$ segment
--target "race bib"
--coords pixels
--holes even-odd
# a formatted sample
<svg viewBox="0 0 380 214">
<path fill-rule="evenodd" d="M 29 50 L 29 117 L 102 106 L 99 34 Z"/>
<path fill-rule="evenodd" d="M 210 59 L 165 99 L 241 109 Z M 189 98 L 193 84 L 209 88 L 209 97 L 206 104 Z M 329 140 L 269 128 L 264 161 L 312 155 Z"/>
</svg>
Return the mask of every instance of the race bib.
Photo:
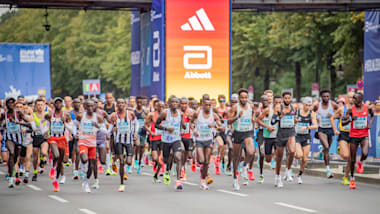
<svg viewBox="0 0 380 214">
<path fill-rule="evenodd" d="M 53 122 L 51 128 L 51 132 L 55 134 L 59 134 L 63 133 L 64 129 L 64 125 L 63 122 Z"/>
<path fill-rule="evenodd" d="M 85 134 L 94 134 L 94 125 L 91 123 L 82 123 L 82 133 Z"/>
<path fill-rule="evenodd" d="M 301 131 L 302 126 L 303 127 L 306 127 L 310 124 L 308 123 L 299 123 L 301 122 L 297 123 L 296 128 L 296 133 L 299 134 L 307 134 L 309 133 L 309 129 L 307 128 L 303 131 Z"/>
<path fill-rule="evenodd" d="M 359 117 L 354 121 L 353 122 L 353 127 L 356 129 L 365 129 L 367 126 L 367 117 Z"/>
<path fill-rule="evenodd" d="M 118 130 L 120 134 L 125 134 L 129 133 L 130 129 L 130 125 L 129 122 L 119 122 L 118 125 Z"/>
<path fill-rule="evenodd" d="M 329 127 L 331 126 L 330 119 L 329 117 L 325 116 L 321 116 L 320 125 L 322 127 Z"/>
<path fill-rule="evenodd" d="M 171 122 L 170 127 L 174 129 L 174 131 L 169 135 L 179 136 L 180 134 L 180 123 L 172 123 Z"/>
<path fill-rule="evenodd" d="M 239 131 L 250 131 L 251 129 L 251 119 L 249 118 L 242 118 L 240 119 L 239 120 Z"/>
<path fill-rule="evenodd" d="M 283 128 L 290 128 L 294 127 L 294 116 L 292 115 L 286 115 L 284 116 L 283 116 L 280 123 L 280 127 Z"/>
<path fill-rule="evenodd" d="M 200 126 L 199 131 L 199 136 L 202 137 L 209 137 L 211 134 L 211 128 L 207 125 L 203 125 L 205 126 Z"/>
<path fill-rule="evenodd" d="M 139 130 L 141 130 L 143 128 L 145 121 L 144 119 L 138 119 Z"/>
<path fill-rule="evenodd" d="M 189 133 L 190 127 L 190 125 L 187 121 L 187 123 L 185 123 L 186 128 L 181 130 L 185 133 Z"/>
<path fill-rule="evenodd" d="M 9 122 L 7 128 L 7 132 L 10 133 L 16 133 L 20 132 L 20 126 L 18 124 L 11 122 Z"/>
<path fill-rule="evenodd" d="M 348 125 L 342 126 L 343 131 L 344 130 L 350 130 L 351 128 L 351 122 L 347 124 Z"/>
</svg>

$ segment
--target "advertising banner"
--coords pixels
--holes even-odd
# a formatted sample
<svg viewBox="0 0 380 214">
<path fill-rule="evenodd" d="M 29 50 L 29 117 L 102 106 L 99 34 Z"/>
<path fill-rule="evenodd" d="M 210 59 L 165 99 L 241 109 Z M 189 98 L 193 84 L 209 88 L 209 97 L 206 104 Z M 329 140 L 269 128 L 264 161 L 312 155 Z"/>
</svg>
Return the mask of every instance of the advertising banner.
<svg viewBox="0 0 380 214">
<path fill-rule="evenodd" d="M 83 80 L 83 95 L 97 95 L 101 94 L 101 89 L 100 80 L 98 79 L 93 79 L 89 80 Z"/>
<path fill-rule="evenodd" d="M 228 97 L 230 93 L 230 63 L 231 59 L 230 54 L 230 43 L 231 29 L 230 25 L 231 7 L 230 0 L 211 0 L 207 1 L 201 0 L 166 0 L 166 7 L 166 97 L 173 95 L 180 96 L 191 96 L 199 99 L 204 93 L 208 93 L 212 98 L 216 98 L 219 94 L 223 94 Z"/>
<path fill-rule="evenodd" d="M 131 89 L 130 93 L 132 96 L 136 96 L 140 94 L 140 12 L 138 11 L 132 11 L 131 14 Z"/>
</svg>

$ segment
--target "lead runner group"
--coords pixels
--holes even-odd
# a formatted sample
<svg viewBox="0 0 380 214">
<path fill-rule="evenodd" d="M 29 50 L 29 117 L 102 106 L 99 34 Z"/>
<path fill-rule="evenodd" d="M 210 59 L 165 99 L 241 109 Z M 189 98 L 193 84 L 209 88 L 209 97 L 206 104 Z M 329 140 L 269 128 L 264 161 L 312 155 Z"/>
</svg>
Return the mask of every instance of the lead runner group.
<svg viewBox="0 0 380 214">
<path fill-rule="evenodd" d="M 380 114 L 380 99 L 373 103 L 363 103 L 363 94 L 359 92 L 349 92 L 345 97 L 332 102 L 330 90 L 325 89 L 320 91 L 320 100 L 309 97 L 302 98 L 300 103 L 293 102 L 292 94 L 286 91 L 279 95 L 274 95 L 273 91 L 267 89 L 257 102 L 248 100 L 248 90 L 243 88 L 230 96 L 228 103 L 225 95 L 219 95 L 215 100 L 207 94 L 203 95 L 199 102 L 194 98 L 170 96 L 165 103 L 153 95 L 149 99 L 144 96 L 132 96 L 126 99 L 115 99 L 111 93 L 107 93 L 105 99 L 77 97 L 73 100 L 69 95 L 63 98 L 57 97 L 49 101 L 43 95 L 32 102 L 26 102 L 24 96 L 6 98 L 1 108 L 0 122 L 1 126 L 1 159 L 8 168 L 7 179 L 9 188 L 28 183 L 30 175 L 35 183 L 46 171 L 52 182 L 53 191 L 58 192 L 66 182 L 65 170 L 72 170 L 74 182 L 80 180 L 83 191 L 88 193 L 101 187 L 98 175 L 102 173 L 108 176 L 120 175 L 119 192 L 125 192 L 125 184 L 132 174 L 141 174 L 142 170 L 153 173 L 152 182 L 156 184 L 163 182 L 169 186 L 174 177 L 176 190 L 184 190 L 183 184 L 189 173 L 200 173 L 200 188 L 207 191 L 213 182 L 212 176 L 232 176 L 232 189 L 239 192 L 241 184 L 245 186 L 256 179 L 253 170 L 256 164 L 259 171 L 257 184 L 264 184 L 264 162 L 270 163 L 275 175 L 274 187 L 279 188 L 284 186 L 283 181 L 303 183 L 302 176 L 306 166 L 310 151 L 311 137 L 310 130 L 316 130 L 315 138 L 321 142 L 323 157 L 326 168 L 326 177 L 330 179 L 334 176 L 330 168 L 329 150 L 334 136 L 338 136 L 340 158 L 346 161 L 346 168 L 342 183 L 352 189 L 356 189 L 354 173 L 363 173 L 363 162 L 367 159 L 369 148 L 368 136 L 375 116 Z M 361 146 L 361 155 L 356 157 L 358 146 Z M 297 176 L 292 172 L 292 168 L 298 168 Z M 282 163 L 285 169 L 281 176 Z"/>
</svg>

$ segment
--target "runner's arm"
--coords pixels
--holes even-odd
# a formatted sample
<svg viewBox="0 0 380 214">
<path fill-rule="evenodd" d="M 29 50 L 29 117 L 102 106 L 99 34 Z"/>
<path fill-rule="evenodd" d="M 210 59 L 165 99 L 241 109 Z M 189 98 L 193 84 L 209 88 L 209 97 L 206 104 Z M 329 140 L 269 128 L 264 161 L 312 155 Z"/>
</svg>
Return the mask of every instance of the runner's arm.
<svg viewBox="0 0 380 214">
<path fill-rule="evenodd" d="M 312 111 L 311 116 L 312 125 L 307 128 L 310 130 L 314 130 L 318 129 L 318 123 L 316 117 L 316 113 Z"/>
<path fill-rule="evenodd" d="M 160 116 L 161 117 L 158 117 L 156 122 L 155 124 L 155 128 L 162 130 L 166 130 L 166 128 L 161 125 L 161 122 L 165 120 L 166 118 L 166 112 L 162 112 Z"/>
<path fill-rule="evenodd" d="M 350 122 L 353 120 L 351 118 L 350 120 L 350 116 L 352 115 L 352 109 L 348 109 L 342 121 L 342 125 L 346 125 Z"/>
</svg>

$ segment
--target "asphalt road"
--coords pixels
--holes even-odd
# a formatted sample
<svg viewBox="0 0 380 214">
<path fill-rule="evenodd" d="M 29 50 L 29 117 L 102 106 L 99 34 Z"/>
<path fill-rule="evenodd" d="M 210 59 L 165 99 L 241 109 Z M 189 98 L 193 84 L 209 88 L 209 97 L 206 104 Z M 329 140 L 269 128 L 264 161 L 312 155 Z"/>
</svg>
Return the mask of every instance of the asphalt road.
<svg viewBox="0 0 380 214">
<path fill-rule="evenodd" d="M 162 184 L 153 184 L 151 180 L 152 167 L 145 167 L 139 175 L 135 173 L 129 175 L 129 179 L 126 183 L 126 191 L 122 193 L 117 192 L 119 181 L 119 176 L 100 176 L 100 189 L 87 193 L 83 192 L 81 187 L 82 181 L 75 181 L 71 179 L 72 173 L 70 168 L 65 168 L 67 180 L 65 185 L 60 185 L 61 191 L 57 193 L 53 192 L 51 182 L 46 172 L 40 176 L 38 182 L 31 182 L 27 185 L 23 184 L 12 189 L 7 188 L 7 182 L 4 176 L 6 172 L 6 166 L 0 166 L 0 212 L 5 214 L 34 213 L 42 214 L 47 213 L 63 214 L 74 213 L 100 214 L 127 213 L 167 214 L 176 213 L 261 213 L 287 213 L 291 214 L 302 213 L 380 213 L 380 185 L 357 183 L 357 190 L 349 190 L 348 186 L 341 185 L 339 180 L 332 180 L 317 177 L 303 176 L 304 183 L 302 184 L 284 182 L 284 188 L 280 189 L 274 187 L 274 172 L 270 170 L 265 170 L 265 184 L 259 184 L 254 180 L 247 186 L 242 185 L 241 191 L 235 193 L 232 188 L 232 177 L 224 175 L 213 175 L 214 182 L 206 192 L 199 188 L 199 172 L 188 172 L 188 178 L 182 192 L 177 192 L 174 188 L 175 181 L 169 186 Z M 258 178 L 258 169 L 254 169 L 255 174 Z"/>
</svg>

